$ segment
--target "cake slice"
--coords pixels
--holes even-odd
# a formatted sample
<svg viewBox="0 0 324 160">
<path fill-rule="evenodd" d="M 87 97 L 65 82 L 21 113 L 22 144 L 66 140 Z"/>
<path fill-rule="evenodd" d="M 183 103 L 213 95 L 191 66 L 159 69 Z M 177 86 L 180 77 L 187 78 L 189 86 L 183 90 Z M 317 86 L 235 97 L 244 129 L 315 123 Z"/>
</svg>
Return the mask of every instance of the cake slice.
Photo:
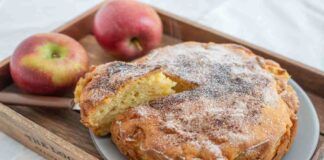
<svg viewBox="0 0 324 160">
<path fill-rule="evenodd" d="M 77 103 L 81 102 L 81 111 L 82 121 L 87 127 L 91 128 L 96 135 L 102 136 L 109 133 L 110 124 L 118 114 L 125 112 L 128 108 L 137 106 L 155 99 L 172 94 L 176 92 L 173 88 L 175 87 L 177 83 L 166 76 L 160 68 L 153 68 L 149 66 L 127 64 L 122 62 L 114 62 L 112 63 L 96 67 L 82 79 L 78 83 L 75 92 L 75 100 Z"/>
</svg>

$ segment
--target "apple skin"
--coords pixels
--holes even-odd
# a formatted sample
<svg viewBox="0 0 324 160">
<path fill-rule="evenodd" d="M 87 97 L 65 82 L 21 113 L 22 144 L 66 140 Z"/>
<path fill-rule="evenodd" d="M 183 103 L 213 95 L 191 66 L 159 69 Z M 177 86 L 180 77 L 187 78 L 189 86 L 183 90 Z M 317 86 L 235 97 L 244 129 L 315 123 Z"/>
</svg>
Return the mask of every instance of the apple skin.
<svg viewBox="0 0 324 160">
<path fill-rule="evenodd" d="M 21 89 L 29 93 L 45 95 L 55 94 L 73 86 L 82 75 L 87 71 L 89 66 L 88 61 L 88 56 L 84 48 L 75 40 L 65 35 L 56 33 L 44 33 L 34 35 L 26 39 L 19 44 L 11 58 L 10 63 L 10 73 L 16 85 Z"/>
<path fill-rule="evenodd" d="M 131 60 L 142 56 L 152 49 L 156 47 L 160 44 L 162 35 L 162 23 L 159 17 L 153 8 L 145 4 L 138 2 L 134 0 L 112 0 L 105 4 L 96 14 L 94 20 L 93 31 L 96 38 L 99 43 L 102 47 L 108 51 L 115 57 L 124 60 Z"/>
</svg>

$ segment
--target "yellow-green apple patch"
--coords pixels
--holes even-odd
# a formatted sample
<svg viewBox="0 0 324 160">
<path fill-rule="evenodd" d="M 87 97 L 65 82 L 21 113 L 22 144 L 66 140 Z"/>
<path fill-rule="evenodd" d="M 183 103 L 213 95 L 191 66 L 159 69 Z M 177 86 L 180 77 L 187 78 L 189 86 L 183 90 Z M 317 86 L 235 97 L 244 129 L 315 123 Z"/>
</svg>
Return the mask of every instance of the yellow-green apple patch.
<svg viewBox="0 0 324 160">
<path fill-rule="evenodd" d="M 41 46 L 36 49 L 36 51 L 30 54 L 23 56 L 20 61 L 20 64 L 25 67 L 34 70 L 50 77 L 53 84 L 60 86 L 64 85 L 68 82 L 72 82 L 75 77 L 77 77 L 80 72 L 86 70 L 86 66 L 81 64 L 83 63 L 72 57 L 68 59 L 69 53 L 69 49 L 54 43 L 48 43 Z"/>
</svg>

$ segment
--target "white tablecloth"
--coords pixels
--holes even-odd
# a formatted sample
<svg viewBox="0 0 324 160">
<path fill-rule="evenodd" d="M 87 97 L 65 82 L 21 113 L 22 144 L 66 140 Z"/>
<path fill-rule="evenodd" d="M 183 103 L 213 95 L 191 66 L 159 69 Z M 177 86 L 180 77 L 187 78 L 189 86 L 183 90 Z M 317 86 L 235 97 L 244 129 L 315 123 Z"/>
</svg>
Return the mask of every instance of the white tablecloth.
<svg viewBox="0 0 324 160">
<path fill-rule="evenodd" d="M 324 1 L 317 0 L 231 0 L 142 0 L 141 1 L 148 3 L 165 10 L 227 33 L 231 35 L 261 46 L 322 70 L 324 70 Z M 47 32 L 52 30 L 100 2 L 100 0 L 46 0 L 0 0 L 0 60 L 10 55 L 18 43 L 29 35 L 40 32 Z M 0 132 L 0 160 L 29 160 L 42 159 L 41 157 Z"/>
</svg>

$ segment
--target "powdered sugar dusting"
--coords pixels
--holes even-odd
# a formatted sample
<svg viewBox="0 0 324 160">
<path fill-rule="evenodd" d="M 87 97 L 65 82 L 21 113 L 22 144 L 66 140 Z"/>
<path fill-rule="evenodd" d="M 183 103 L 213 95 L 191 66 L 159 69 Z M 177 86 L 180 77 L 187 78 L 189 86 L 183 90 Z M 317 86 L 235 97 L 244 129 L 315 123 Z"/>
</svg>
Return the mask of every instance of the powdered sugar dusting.
<svg viewBox="0 0 324 160">
<path fill-rule="evenodd" d="M 128 80 L 135 79 L 153 70 L 160 68 L 158 65 L 152 66 L 141 64 L 142 65 L 116 61 L 116 62 L 109 63 L 97 66 L 92 73 L 90 72 L 92 80 L 87 84 L 84 90 L 87 90 L 87 92 L 82 92 L 88 94 L 83 96 L 86 100 L 83 101 L 86 101 L 94 104 L 101 101 L 107 97 L 108 95 L 112 94 L 122 85 Z"/>
<path fill-rule="evenodd" d="M 222 159 L 223 157 L 220 145 L 225 142 L 236 144 L 247 141 L 251 138 L 247 126 L 259 123 L 259 117 L 262 108 L 266 106 L 276 107 L 279 100 L 275 87 L 276 82 L 272 75 L 263 69 L 260 65 L 256 56 L 248 56 L 244 53 L 230 49 L 221 45 L 213 44 L 191 44 L 185 43 L 154 50 L 147 58 L 147 60 L 138 64 L 148 66 L 149 69 L 139 69 L 124 71 L 120 74 L 126 74 L 126 77 L 140 75 L 156 67 L 161 67 L 164 71 L 180 77 L 185 80 L 198 84 L 197 88 L 171 95 L 155 101 L 151 101 L 148 105 L 133 108 L 133 110 L 143 117 L 148 117 L 151 113 L 145 111 L 154 109 L 160 119 L 159 126 L 162 130 L 166 130 L 173 134 L 165 134 L 156 141 L 169 141 L 176 146 L 184 142 L 192 144 L 198 149 L 205 149 L 212 153 L 218 159 Z"/>
<path fill-rule="evenodd" d="M 249 133 L 244 124 L 250 124 L 257 123 L 260 110 L 264 105 L 276 106 L 278 99 L 276 95 L 276 90 L 272 88 L 275 81 L 273 77 L 260 66 L 256 57 L 239 53 L 217 44 L 207 46 L 199 45 L 185 45 L 181 44 L 156 50 L 149 56 L 145 64 L 150 65 L 158 65 L 168 72 L 199 85 L 196 89 L 172 95 L 156 102 L 151 102 L 151 106 L 161 112 L 162 119 L 162 127 L 173 130 L 177 139 L 185 139 L 205 147 L 214 153 L 219 158 L 222 154 L 217 144 L 227 141 L 238 143 L 249 139 Z M 198 141 L 200 135 L 208 137 L 205 141 Z"/>
<path fill-rule="evenodd" d="M 137 112 L 140 116 L 145 117 L 149 114 L 147 110 L 144 108 L 140 106 L 139 107 L 138 106 L 136 110 Z"/>
<path fill-rule="evenodd" d="M 218 145 L 215 144 L 209 140 L 205 141 L 203 141 L 199 144 L 201 145 L 206 148 L 206 149 L 210 151 L 215 155 L 216 155 L 216 159 L 219 160 L 225 160 L 225 159 L 222 155 L 221 157 L 222 153 Z"/>
</svg>

